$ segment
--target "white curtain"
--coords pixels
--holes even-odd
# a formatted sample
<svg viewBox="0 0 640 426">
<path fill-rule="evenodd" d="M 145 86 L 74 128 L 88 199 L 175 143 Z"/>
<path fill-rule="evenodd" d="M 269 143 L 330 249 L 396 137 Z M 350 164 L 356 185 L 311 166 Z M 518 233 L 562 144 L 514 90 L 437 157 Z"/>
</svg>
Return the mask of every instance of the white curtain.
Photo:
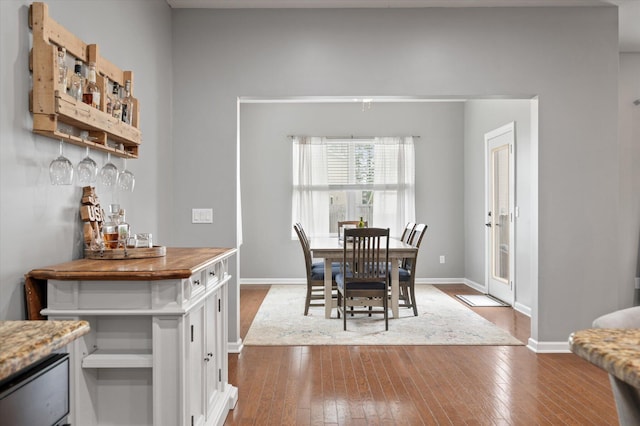
<svg viewBox="0 0 640 426">
<path fill-rule="evenodd" d="M 373 145 L 373 181 L 359 184 L 349 178 L 353 173 L 337 173 L 336 168 L 350 167 L 354 162 L 346 150 L 336 158 L 336 144 L 348 145 L 355 142 L 346 140 L 337 141 L 319 137 L 305 137 L 295 136 L 293 140 L 293 166 L 292 223 L 300 222 L 309 236 L 330 236 L 330 187 L 334 191 L 373 191 L 372 216 L 370 226 L 390 228 L 392 236 L 399 237 L 407 222 L 415 222 L 415 153 L 413 137 L 381 137 L 372 139 L 368 145 Z M 329 170 L 331 166 L 335 182 L 329 185 Z M 334 160 L 329 161 L 328 143 L 334 148 L 330 157 Z M 296 233 L 291 229 L 292 239 Z"/>
<path fill-rule="evenodd" d="M 327 163 L 326 146 L 323 142 L 323 138 L 317 137 L 297 137 L 293 138 L 293 183 L 292 206 L 292 223 L 300 222 L 307 233 L 316 236 L 329 236 L 329 214 L 330 202 L 327 171 Z M 292 228 L 292 237 L 295 237 L 295 232 Z"/>
<path fill-rule="evenodd" d="M 390 228 L 391 235 L 399 238 L 407 222 L 415 222 L 415 151 L 413 137 L 408 137 L 382 137 L 374 139 L 374 173 L 373 222 L 374 226 L 379 227 Z"/>
</svg>

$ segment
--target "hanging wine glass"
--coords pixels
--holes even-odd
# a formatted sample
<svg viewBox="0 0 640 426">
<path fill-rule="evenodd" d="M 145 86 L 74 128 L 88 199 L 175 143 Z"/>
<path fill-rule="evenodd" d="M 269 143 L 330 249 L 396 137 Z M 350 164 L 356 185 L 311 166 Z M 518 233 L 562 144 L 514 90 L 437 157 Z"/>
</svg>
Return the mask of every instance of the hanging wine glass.
<svg viewBox="0 0 640 426">
<path fill-rule="evenodd" d="M 89 147 L 86 147 L 86 156 L 80 161 L 76 167 L 77 175 L 77 181 L 78 185 L 83 186 L 88 186 L 93 185 L 96 181 L 97 176 L 98 172 L 98 168 L 96 163 L 89 155 Z"/>
<path fill-rule="evenodd" d="M 135 183 L 135 177 L 133 173 L 127 169 L 127 160 L 125 157 L 123 167 L 125 167 L 123 171 L 119 173 L 117 180 L 118 188 L 122 191 L 129 192 L 133 192 L 134 187 Z"/>
<path fill-rule="evenodd" d="M 103 186 L 108 187 L 113 187 L 116 183 L 118 175 L 118 170 L 116 166 L 111 162 L 111 153 L 107 153 L 107 163 L 101 168 L 100 173 L 100 182 Z"/>
<path fill-rule="evenodd" d="M 54 185 L 71 185 L 73 178 L 73 165 L 70 160 L 63 156 L 63 141 L 60 139 L 59 152 L 59 156 L 51 162 L 49 169 L 51 184 Z"/>
</svg>

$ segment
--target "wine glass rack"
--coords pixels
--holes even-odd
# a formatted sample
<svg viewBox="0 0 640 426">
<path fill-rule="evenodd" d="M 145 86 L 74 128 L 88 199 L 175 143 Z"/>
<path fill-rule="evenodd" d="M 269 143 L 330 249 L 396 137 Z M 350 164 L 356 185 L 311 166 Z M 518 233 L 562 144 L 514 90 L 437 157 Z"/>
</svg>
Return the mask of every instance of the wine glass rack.
<svg viewBox="0 0 640 426">
<path fill-rule="evenodd" d="M 109 152 L 116 156 L 127 158 L 137 158 L 142 136 L 139 128 L 140 106 L 138 99 L 133 97 L 134 83 L 132 71 L 123 71 L 100 55 L 98 45 L 86 43 L 49 17 L 47 4 L 40 2 L 33 2 L 29 9 L 29 24 L 33 34 L 33 44 L 30 52 L 29 63 L 33 83 L 29 98 L 29 108 L 33 115 L 33 132 L 59 140 L 64 140 L 73 144 L 105 152 Z M 101 92 L 99 109 L 75 99 L 64 91 L 57 90 L 58 74 L 57 58 L 58 46 L 65 48 L 70 55 L 83 61 L 83 63 L 96 62 L 96 82 Z M 133 99 L 132 121 L 130 125 L 106 112 L 106 101 L 108 88 L 107 79 L 124 87 L 126 79 L 131 81 L 131 95 Z"/>
</svg>

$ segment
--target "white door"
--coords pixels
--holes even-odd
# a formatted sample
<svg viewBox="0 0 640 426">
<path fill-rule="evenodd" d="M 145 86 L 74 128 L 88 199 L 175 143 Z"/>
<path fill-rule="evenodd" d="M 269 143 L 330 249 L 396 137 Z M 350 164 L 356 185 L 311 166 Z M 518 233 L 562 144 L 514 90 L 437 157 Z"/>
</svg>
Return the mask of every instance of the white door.
<svg viewBox="0 0 640 426">
<path fill-rule="evenodd" d="M 514 303 L 514 290 L 515 242 L 514 227 L 515 185 L 514 177 L 515 173 L 514 151 L 515 139 L 515 123 L 513 122 L 485 134 L 486 164 L 485 170 L 486 202 L 486 280 L 489 294 L 511 305 Z"/>
</svg>

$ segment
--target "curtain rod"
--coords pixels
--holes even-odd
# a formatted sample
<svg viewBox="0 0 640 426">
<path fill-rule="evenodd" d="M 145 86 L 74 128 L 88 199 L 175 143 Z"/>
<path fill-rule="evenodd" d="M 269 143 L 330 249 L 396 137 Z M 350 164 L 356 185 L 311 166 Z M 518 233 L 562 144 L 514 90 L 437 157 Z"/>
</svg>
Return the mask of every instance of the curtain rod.
<svg viewBox="0 0 640 426">
<path fill-rule="evenodd" d="M 351 135 L 347 136 L 324 136 L 324 138 L 329 139 L 334 139 L 343 140 L 347 139 L 356 140 L 366 140 L 383 137 L 397 137 L 402 138 L 406 137 L 419 138 L 421 137 L 418 135 L 386 136 L 358 136 Z M 298 135 L 288 135 L 287 137 L 291 139 L 297 137 L 308 137 L 310 136 Z"/>
</svg>

